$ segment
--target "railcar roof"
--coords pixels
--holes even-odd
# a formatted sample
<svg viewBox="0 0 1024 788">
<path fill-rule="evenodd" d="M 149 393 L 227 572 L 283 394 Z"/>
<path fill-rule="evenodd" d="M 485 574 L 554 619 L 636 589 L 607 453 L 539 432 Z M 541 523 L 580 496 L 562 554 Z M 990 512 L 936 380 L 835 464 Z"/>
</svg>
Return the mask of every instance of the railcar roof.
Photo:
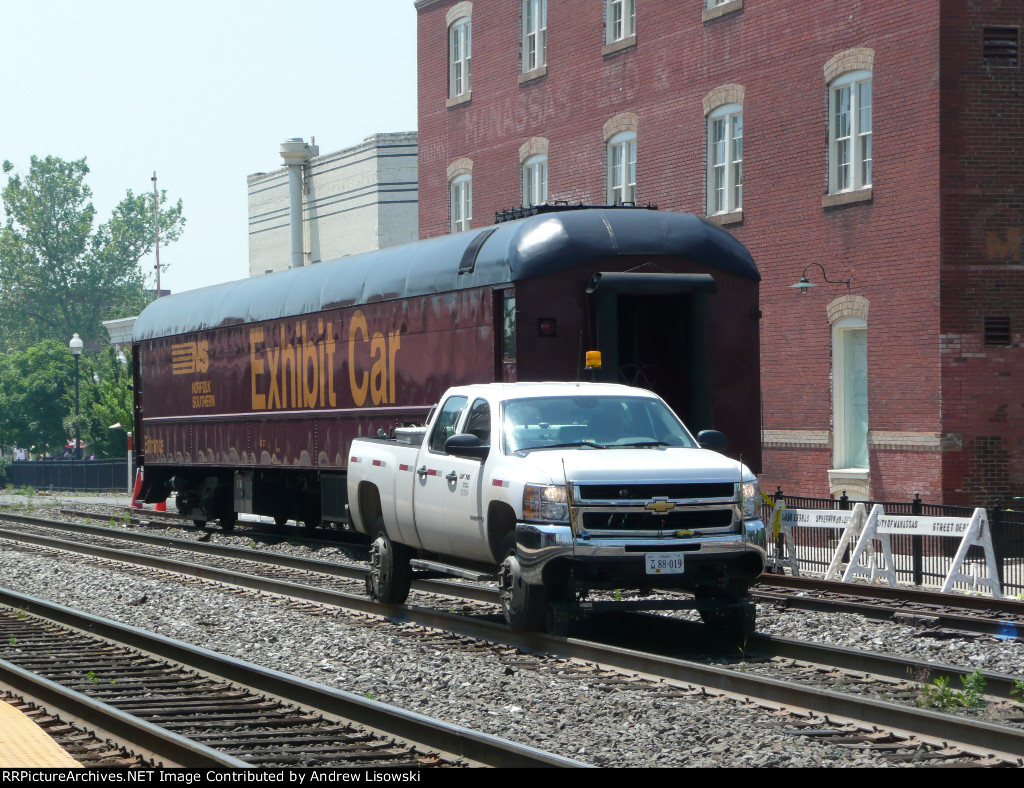
<svg viewBox="0 0 1024 788">
<path fill-rule="evenodd" d="M 694 215 L 635 208 L 594 208 L 545 214 L 243 280 L 207 287 L 157 299 L 142 312 L 134 325 L 133 340 L 138 341 L 321 311 L 327 309 L 438 293 L 521 280 L 617 256 L 664 255 L 683 257 L 710 267 L 756 279 L 761 279 L 750 253 L 728 233 L 716 225 Z M 487 233 L 471 271 L 459 274 L 460 264 L 473 241 Z"/>
</svg>

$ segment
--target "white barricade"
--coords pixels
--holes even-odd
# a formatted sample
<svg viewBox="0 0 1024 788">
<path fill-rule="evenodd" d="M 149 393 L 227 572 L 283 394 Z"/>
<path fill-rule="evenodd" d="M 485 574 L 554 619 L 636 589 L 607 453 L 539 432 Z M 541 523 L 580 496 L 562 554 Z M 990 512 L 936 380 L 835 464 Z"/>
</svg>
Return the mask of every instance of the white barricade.
<svg viewBox="0 0 1024 788">
<path fill-rule="evenodd" d="M 847 582 L 860 576 L 874 582 L 883 578 L 893 587 L 897 582 L 891 544 L 891 535 L 898 534 L 940 536 L 960 539 L 960 544 L 941 588 L 943 592 L 950 592 L 955 582 L 968 583 L 975 591 L 980 586 L 989 589 L 994 597 L 1001 598 L 1001 592 L 986 511 L 982 508 L 976 508 L 971 518 L 885 515 L 883 507 L 877 503 L 867 518 L 842 579 Z M 985 557 L 987 577 L 965 574 L 962 568 L 971 546 L 981 547 Z M 881 558 L 874 546 L 876 541 L 882 546 Z M 842 546 L 836 555 L 841 555 Z"/>
<path fill-rule="evenodd" d="M 843 529 L 839 550 L 834 555 L 826 572 L 825 579 L 836 579 L 840 568 L 838 562 L 841 558 L 847 546 L 856 541 L 865 520 L 865 509 L 863 504 L 858 504 L 851 510 L 811 509 L 787 509 L 781 501 L 775 505 L 769 521 L 775 525 L 774 534 L 776 538 L 780 531 L 783 536 L 788 557 L 786 564 L 794 576 L 800 576 L 799 562 L 792 528 L 797 527 Z"/>
</svg>

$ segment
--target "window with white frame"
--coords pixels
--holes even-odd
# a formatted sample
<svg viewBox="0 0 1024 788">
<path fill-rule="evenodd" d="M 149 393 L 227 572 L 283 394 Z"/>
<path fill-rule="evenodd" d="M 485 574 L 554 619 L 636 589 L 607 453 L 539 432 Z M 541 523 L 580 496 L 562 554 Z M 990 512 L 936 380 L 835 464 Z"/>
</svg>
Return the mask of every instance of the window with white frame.
<svg viewBox="0 0 1024 788">
<path fill-rule="evenodd" d="M 610 44 L 633 37 L 635 32 L 636 0 L 606 0 L 606 30 L 605 43 Z"/>
<path fill-rule="evenodd" d="M 707 202 L 707 214 L 714 215 L 742 210 L 742 170 L 743 146 L 742 105 L 730 104 L 719 107 L 708 115 L 707 139 L 708 143 Z"/>
<path fill-rule="evenodd" d="M 451 232 L 460 232 L 471 228 L 472 222 L 472 175 L 465 174 L 454 178 L 450 184 L 450 204 Z"/>
<path fill-rule="evenodd" d="M 833 427 L 834 467 L 838 469 L 865 469 L 869 468 L 868 445 L 868 377 L 866 320 L 855 317 L 847 317 L 836 321 L 832 326 L 833 354 Z"/>
<path fill-rule="evenodd" d="M 872 76 L 870 71 L 857 71 L 844 75 L 833 82 L 829 88 L 829 193 L 836 193 L 869 188 L 872 184 Z"/>
<path fill-rule="evenodd" d="M 607 144 L 607 183 L 608 203 L 614 205 L 636 202 L 636 134 L 632 132 L 623 132 L 612 137 Z"/>
<path fill-rule="evenodd" d="M 545 204 L 547 200 L 547 156 L 542 154 L 529 157 L 522 164 L 523 205 L 528 206 Z"/>
<path fill-rule="evenodd" d="M 468 16 L 455 21 L 449 29 L 449 96 L 453 98 L 471 93 L 471 20 Z"/>
<path fill-rule="evenodd" d="M 547 4 L 546 0 L 522 0 L 522 72 L 527 73 L 546 66 L 546 39 L 547 29 L 546 10 Z"/>
</svg>

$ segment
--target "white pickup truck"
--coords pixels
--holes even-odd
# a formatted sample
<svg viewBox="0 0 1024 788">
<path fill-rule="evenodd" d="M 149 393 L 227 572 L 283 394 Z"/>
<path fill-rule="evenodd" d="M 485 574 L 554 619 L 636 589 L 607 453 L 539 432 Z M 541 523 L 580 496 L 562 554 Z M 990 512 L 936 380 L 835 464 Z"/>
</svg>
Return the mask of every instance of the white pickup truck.
<svg viewBox="0 0 1024 788">
<path fill-rule="evenodd" d="M 448 389 L 426 427 L 399 429 L 393 438 L 356 439 L 351 444 L 347 483 L 352 525 L 372 540 L 367 592 L 380 602 L 401 603 L 407 598 L 414 569 L 466 577 L 497 576 L 505 619 L 516 630 L 541 628 L 553 605 L 577 611 L 598 609 L 606 603 L 586 601 L 591 590 L 683 589 L 694 596 L 631 601 L 627 609 L 698 608 L 705 621 L 747 633 L 754 627 L 747 589 L 765 568 L 765 529 L 760 516 L 761 499 L 755 475 L 742 464 L 706 447 L 725 448 L 724 435 L 711 430 L 694 438 L 665 402 L 651 392 L 619 385 L 591 383 L 493 383 Z"/>
</svg>

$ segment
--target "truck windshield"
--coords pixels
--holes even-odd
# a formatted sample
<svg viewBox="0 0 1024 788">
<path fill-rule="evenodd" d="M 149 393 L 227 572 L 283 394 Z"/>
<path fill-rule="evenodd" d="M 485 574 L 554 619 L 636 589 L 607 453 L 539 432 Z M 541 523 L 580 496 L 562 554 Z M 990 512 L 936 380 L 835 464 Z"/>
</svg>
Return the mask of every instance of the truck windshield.
<svg viewBox="0 0 1024 788">
<path fill-rule="evenodd" d="M 542 397 L 504 401 L 503 440 L 505 453 L 572 446 L 599 448 L 650 448 L 662 446 L 693 448 L 697 445 L 680 421 L 662 401 L 653 398 L 581 395 Z"/>
</svg>

